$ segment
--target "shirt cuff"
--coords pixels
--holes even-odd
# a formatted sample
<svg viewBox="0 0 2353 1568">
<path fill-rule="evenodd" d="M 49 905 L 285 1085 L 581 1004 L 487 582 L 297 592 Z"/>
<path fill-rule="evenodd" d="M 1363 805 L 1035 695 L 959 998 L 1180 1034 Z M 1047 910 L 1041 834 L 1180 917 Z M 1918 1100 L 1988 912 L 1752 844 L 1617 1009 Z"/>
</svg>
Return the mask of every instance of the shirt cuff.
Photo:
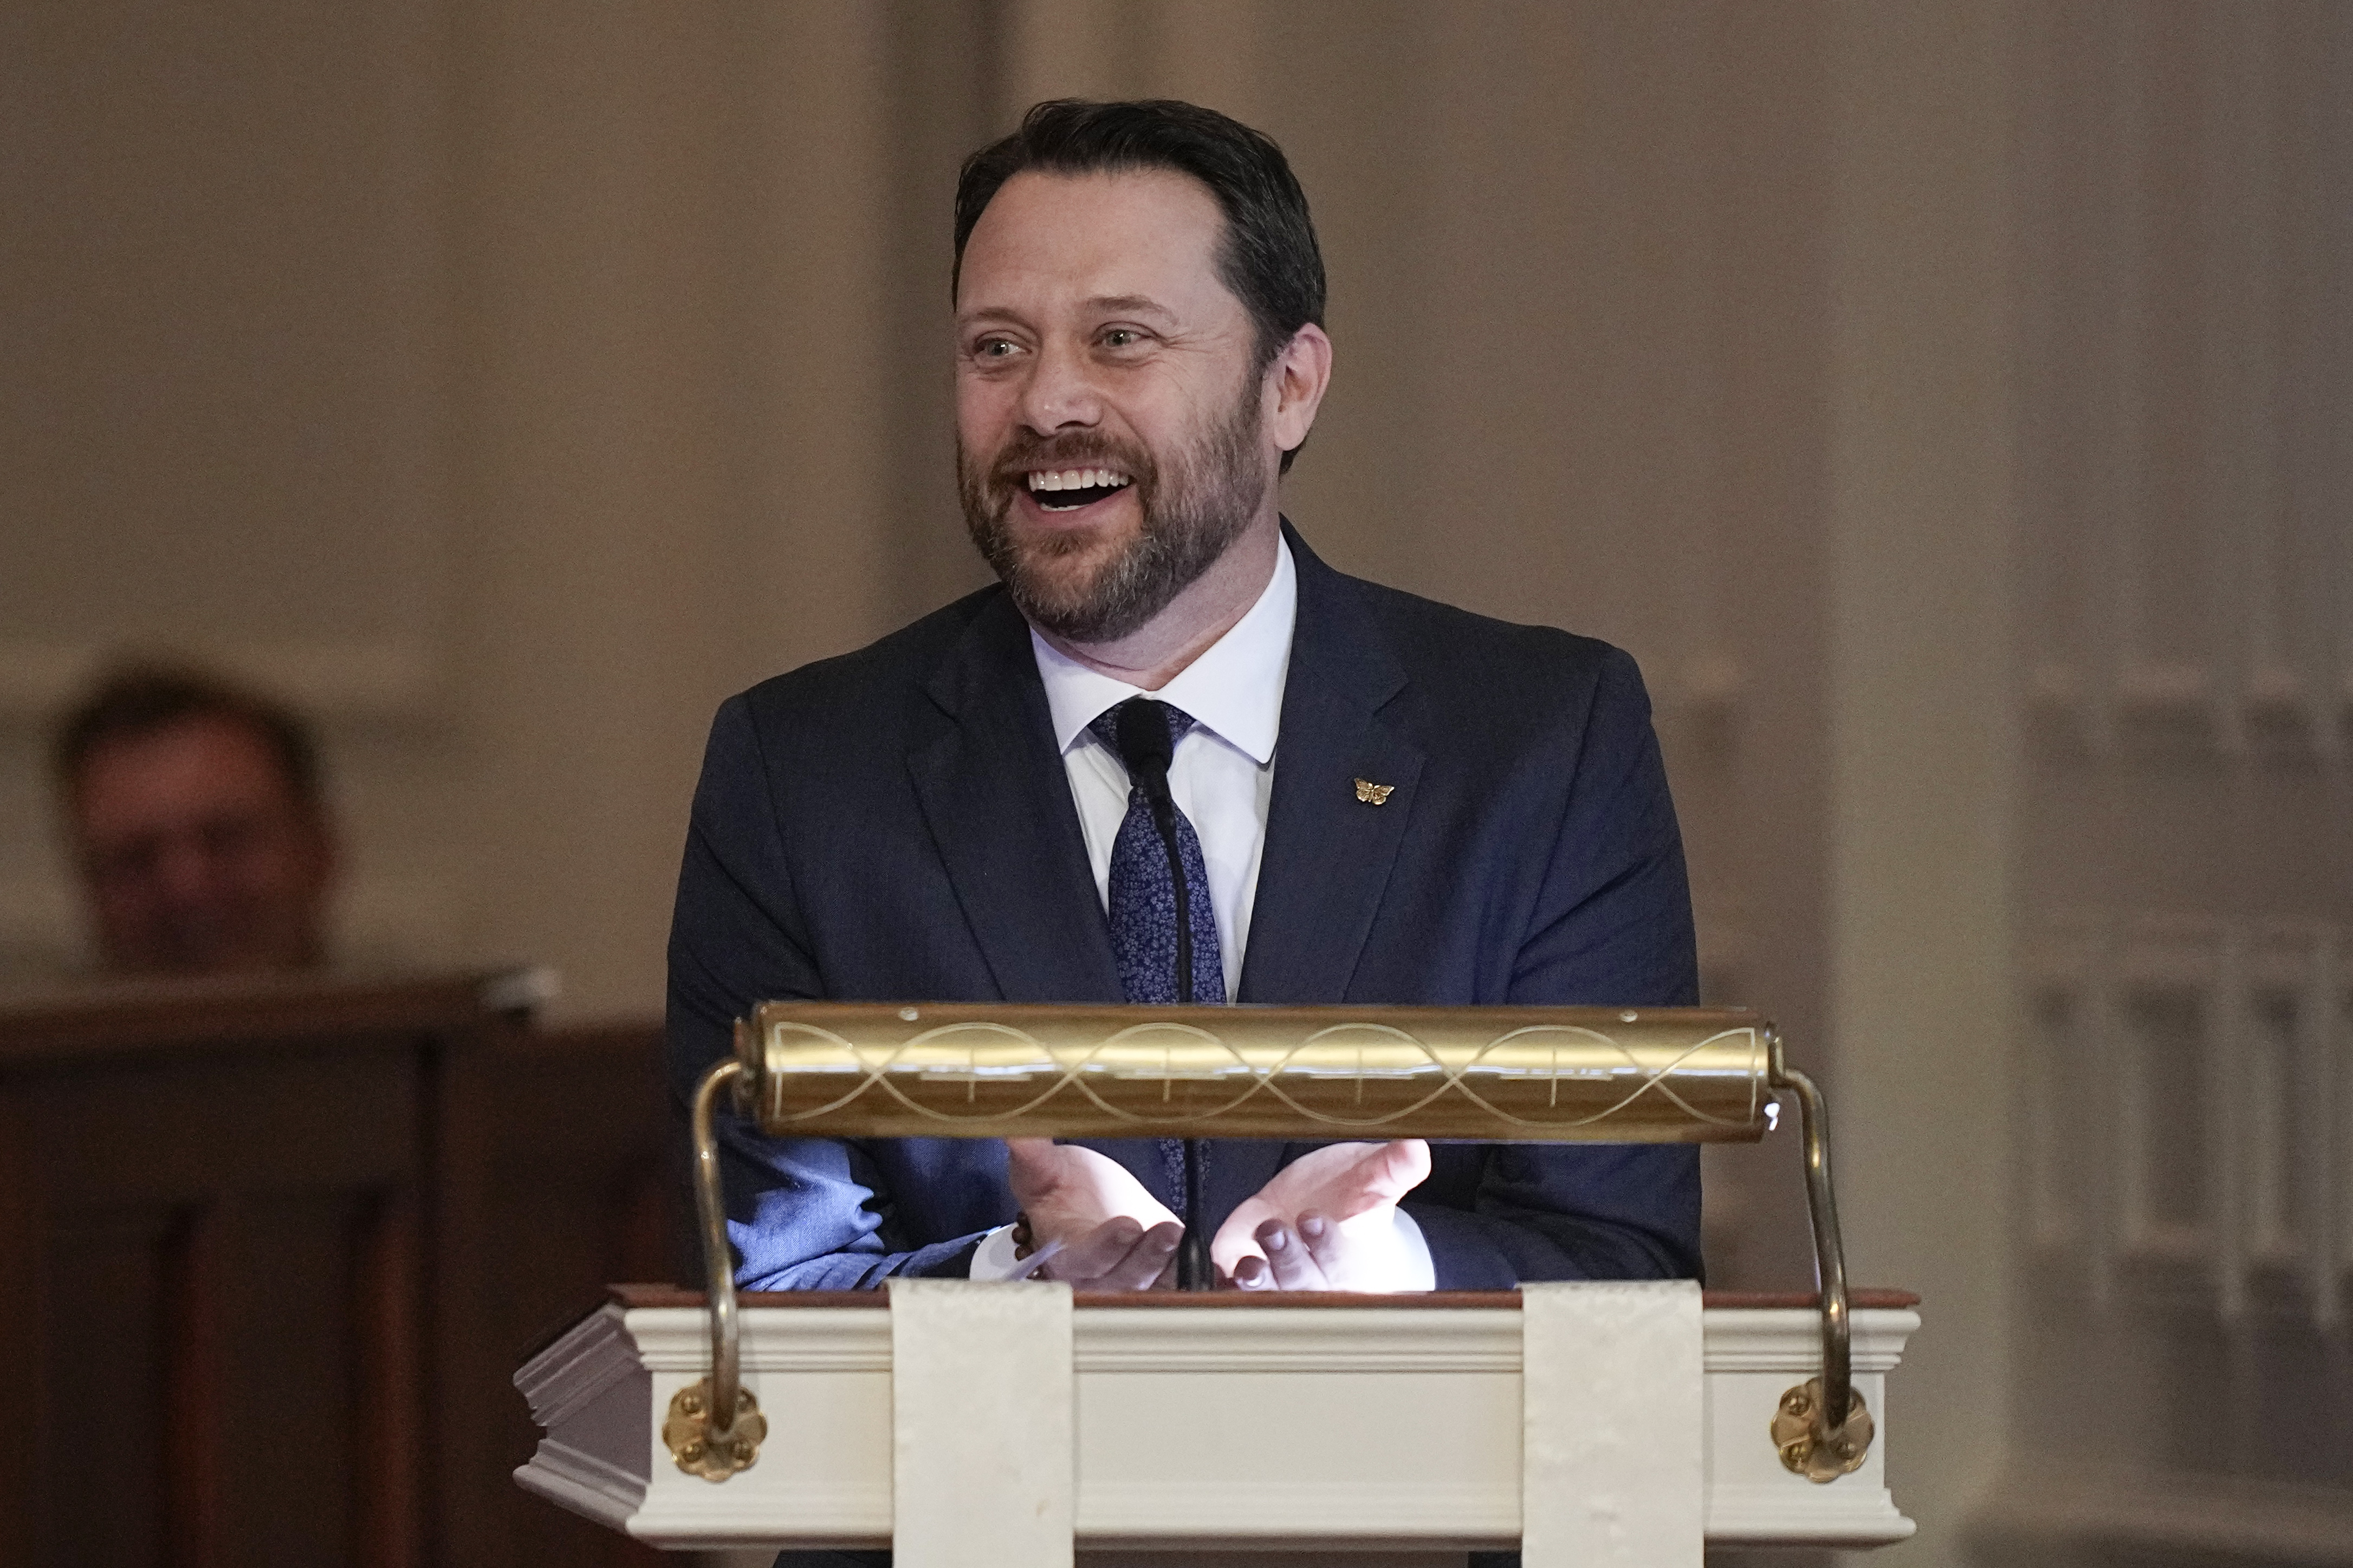
<svg viewBox="0 0 2353 1568">
<path fill-rule="evenodd" d="M 1011 1225 L 997 1227 L 985 1234 L 972 1258 L 967 1277 L 974 1280 L 1006 1280 L 1015 1274 L 1022 1260 L 1017 1258 Z M 1427 1268 L 1428 1252 L 1424 1244 L 1421 1253 Z M 1419 1242 L 1419 1235 L 1418 1226 L 1414 1234 Z"/>
<path fill-rule="evenodd" d="M 1405 1279 L 1399 1289 L 1405 1291 L 1428 1291 L 1435 1289 L 1434 1265 L 1426 1237 L 1417 1221 L 1402 1206 L 1393 1209 L 1397 1242 Z"/>
</svg>

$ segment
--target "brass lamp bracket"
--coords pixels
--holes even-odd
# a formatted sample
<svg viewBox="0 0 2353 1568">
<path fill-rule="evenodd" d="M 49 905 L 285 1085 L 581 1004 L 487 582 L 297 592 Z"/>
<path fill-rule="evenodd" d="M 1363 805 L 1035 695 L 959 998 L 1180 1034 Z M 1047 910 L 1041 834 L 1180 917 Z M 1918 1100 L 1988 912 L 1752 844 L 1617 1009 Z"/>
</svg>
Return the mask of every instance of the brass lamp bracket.
<svg viewBox="0 0 2353 1568">
<path fill-rule="evenodd" d="M 1815 1250 L 1821 1321 L 1822 1374 L 1784 1393 L 1771 1427 L 1772 1441 L 1786 1468 L 1825 1485 L 1863 1464 L 1874 1429 L 1852 1378 L 1850 1304 L 1841 1239 L 1831 1175 L 1826 1100 L 1810 1076 L 1787 1065 L 1778 1032 L 1769 1032 L 1767 1081 L 1774 1089 L 1792 1091 L 1799 1102 L 1809 1209 Z"/>
<path fill-rule="evenodd" d="M 753 1465 L 767 1428 L 750 1391 L 741 1386 L 738 1310 L 725 1218 L 713 1117 L 715 1099 L 733 1085 L 740 1100 L 744 1069 L 741 1060 L 726 1059 L 712 1067 L 697 1085 L 691 1113 L 695 1199 L 705 1265 L 712 1346 L 712 1375 L 677 1391 L 663 1427 L 663 1439 L 681 1469 L 716 1483 Z"/>
</svg>

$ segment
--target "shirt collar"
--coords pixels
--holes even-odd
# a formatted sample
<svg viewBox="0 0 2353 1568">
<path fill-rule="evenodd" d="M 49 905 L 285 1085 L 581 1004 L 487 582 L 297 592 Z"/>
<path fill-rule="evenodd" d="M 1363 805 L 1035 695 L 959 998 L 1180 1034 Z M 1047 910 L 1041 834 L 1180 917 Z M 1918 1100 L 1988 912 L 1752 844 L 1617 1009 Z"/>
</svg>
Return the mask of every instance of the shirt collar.
<svg viewBox="0 0 2353 1568">
<path fill-rule="evenodd" d="M 1111 707 L 1141 694 L 1175 705 L 1263 767 L 1274 752 L 1297 605 L 1295 571 L 1287 542 L 1278 540 L 1278 561 L 1269 584 L 1246 615 L 1162 689 L 1149 693 L 1070 659 L 1031 629 L 1033 654 L 1045 689 L 1059 751 L 1066 753 L 1087 731 L 1088 723 Z"/>
</svg>

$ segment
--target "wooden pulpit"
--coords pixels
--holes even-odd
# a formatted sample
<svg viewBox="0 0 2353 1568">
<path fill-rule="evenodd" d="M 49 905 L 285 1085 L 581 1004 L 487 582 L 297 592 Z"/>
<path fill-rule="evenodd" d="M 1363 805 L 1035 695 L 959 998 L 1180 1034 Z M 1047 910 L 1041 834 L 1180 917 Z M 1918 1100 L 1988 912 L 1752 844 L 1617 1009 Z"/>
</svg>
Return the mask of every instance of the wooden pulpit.
<svg viewBox="0 0 2353 1568">
<path fill-rule="evenodd" d="M 625 1287 L 539 1349 L 515 1376 L 546 1436 L 516 1478 L 529 1490 L 643 1542 L 666 1548 L 892 1546 L 901 1568 L 953 1563 L 1069 1563 L 1075 1549 L 1355 1552 L 1518 1548 L 1528 1564 L 1697 1564 L 1711 1542 L 1878 1546 L 1912 1533 L 1883 1484 L 1885 1381 L 1918 1321 L 1911 1296 L 1846 1288 L 1819 1090 L 1785 1062 L 1772 1026 L 1746 1011 L 1690 1009 L 891 1006 L 768 1005 L 738 1027 L 736 1054 L 705 1076 L 692 1115 L 708 1291 Z M 1706 1295 L 1692 1281 L 1528 1284 L 1517 1291 L 1379 1296 L 1214 1290 L 1081 1296 L 1058 1284 L 894 1279 L 886 1291 L 737 1296 L 721 1209 L 713 1121 L 723 1097 L 767 1135 L 1123 1136 L 1649 1141 L 1755 1139 L 1772 1122 L 1782 1092 L 1799 1108 L 1820 1290 L 1802 1299 Z"/>
</svg>

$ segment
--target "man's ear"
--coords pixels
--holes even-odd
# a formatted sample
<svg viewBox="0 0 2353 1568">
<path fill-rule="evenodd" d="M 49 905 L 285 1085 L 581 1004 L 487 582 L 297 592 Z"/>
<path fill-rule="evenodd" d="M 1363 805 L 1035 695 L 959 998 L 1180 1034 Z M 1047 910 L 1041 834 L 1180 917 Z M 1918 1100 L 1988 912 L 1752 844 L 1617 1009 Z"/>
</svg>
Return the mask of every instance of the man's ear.
<svg viewBox="0 0 2353 1568">
<path fill-rule="evenodd" d="M 1296 448 L 1307 438 L 1331 377 L 1333 348 L 1329 338 L 1319 326 L 1310 323 L 1300 328 L 1271 363 L 1268 371 L 1267 395 L 1275 445 L 1286 453 Z"/>
</svg>

